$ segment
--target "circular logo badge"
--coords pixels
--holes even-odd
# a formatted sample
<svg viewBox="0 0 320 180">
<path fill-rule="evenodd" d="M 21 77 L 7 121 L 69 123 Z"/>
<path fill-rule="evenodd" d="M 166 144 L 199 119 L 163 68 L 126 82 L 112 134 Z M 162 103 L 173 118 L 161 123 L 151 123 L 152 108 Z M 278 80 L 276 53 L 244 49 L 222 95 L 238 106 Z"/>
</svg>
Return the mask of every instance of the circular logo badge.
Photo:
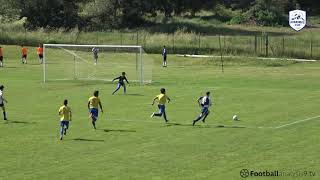
<svg viewBox="0 0 320 180">
<path fill-rule="evenodd" d="M 240 172 L 240 176 L 243 178 L 247 178 L 249 175 L 250 174 L 248 169 L 242 169 Z"/>
</svg>

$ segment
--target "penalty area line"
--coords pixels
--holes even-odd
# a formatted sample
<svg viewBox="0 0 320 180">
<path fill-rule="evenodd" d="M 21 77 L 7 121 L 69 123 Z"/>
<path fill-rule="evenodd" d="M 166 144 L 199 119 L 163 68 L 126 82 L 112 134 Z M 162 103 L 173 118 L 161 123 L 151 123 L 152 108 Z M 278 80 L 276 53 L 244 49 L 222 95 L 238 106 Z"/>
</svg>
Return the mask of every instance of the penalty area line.
<svg viewBox="0 0 320 180">
<path fill-rule="evenodd" d="M 320 118 L 320 115 L 312 117 L 311 117 L 304 119 L 296 121 L 295 121 L 291 123 L 286 124 L 275 127 L 275 129 L 277 129 L 289 126 L 303 122 L 309 121 L 312 120 L 319 118 Z"/>
</svg>

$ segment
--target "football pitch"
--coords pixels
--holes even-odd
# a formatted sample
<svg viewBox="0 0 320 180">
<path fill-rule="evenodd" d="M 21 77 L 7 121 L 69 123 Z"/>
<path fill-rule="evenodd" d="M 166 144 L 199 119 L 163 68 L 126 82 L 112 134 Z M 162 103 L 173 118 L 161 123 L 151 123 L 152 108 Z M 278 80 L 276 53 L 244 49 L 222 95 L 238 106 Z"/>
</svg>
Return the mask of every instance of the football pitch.
<svg viewBox="0 0 320 180">
<path fill-rule="evenodd" d="M 204 179 L 244 179 L 239 175 L 242 169 L 256 172 L 277 171 L 287 173 L 282 177 L 266 177 L 250 176 L 246 179 L 320 179 L 319 131 L 320 62 L 300 62 L 272 60 L 225 59 L 224 73 L 221 72 L 220 59 L 212 59 L 179 57 L 168 54 L 168 68 L 162 68 L 162 55 L 151 55 L 154 60 L 152 74 L 153 83 L 143 86 L 134 83 L 127 88 L 127 94 L 123 95 L 121 88 L 115 96 L 110 95 L 116 87 L 116 83 L 97 81 L 50 81 L 44 85 L 42 67 L 39 63 L 34 48 L 29 47 L 28 65 L 21 64 L 19 46 L 4 46 L 4 68 L 0 68 L 0 84 L 5 85 L 4 96 L 8 101 L 6 108 L 9 122 L 0 121 L 0 148 L 1 154 L 0 167 L 0 179 L 23 179 L 27 180 L 44 179 L 134 179 L 159 180 L 178 179 L 185 180 Z M 94 90 L 99 90 L 102 103 L 105 112 L 100 114 L 96 130 L 92 129 L 87 110 L 87 102 Z M 73 119 L 67 135 L 61 142 L 59 138 L 59 122 L 58 109 L 67 98 L 73 113 Z M 166 107 L 169 124 L 164 123 L 163 118 L 150 118 L 151 113 L 158 110 L 156 105 L 151 106 L 152 101 L 162 87 L 166 88 L 167 94 L 172 100 Z M 213 101 L 210 114 L 203 124 L 200 120 L 194 127 L 191 122 L 201 113 L 196 100 L 206 92 L 210 90 Z M 303 176 L 304 171 L 315 172 L 315 176 Z M 236 114 L 240 121 L 233 121 L 231 117 Z M 124 69 L 118 68 L 119 76 Z M 130 83 L 130 73 L 127 77 Z M 67 66 L 64 70 L 69 71 Z"/>
</svg>

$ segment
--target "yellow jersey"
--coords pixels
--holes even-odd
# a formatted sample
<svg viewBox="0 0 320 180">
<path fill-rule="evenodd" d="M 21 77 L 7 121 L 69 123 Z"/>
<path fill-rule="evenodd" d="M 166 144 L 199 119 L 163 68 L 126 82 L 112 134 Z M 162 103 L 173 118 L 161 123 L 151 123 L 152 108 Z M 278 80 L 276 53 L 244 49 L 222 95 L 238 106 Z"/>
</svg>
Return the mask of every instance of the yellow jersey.
<svg viewBox="0 0 320 180">
<path fill-rule="evenodd" d="M 59 111 L 59 115 L 61 116 L 60 120 L 63 121 L 71 121 L 71 108 L 67 106 L 64 105 L 60 107 Z"/>
<path fill-rule="evenodd" d="M 99 106 L 100 101 L 99 97 L 97 97 L 93 96 L 89 98 L 89 100 L 90 108 L 94 108 L 98 109 L 98 104 Z"/>
<path fill-rule="evenodd" d="M 156 100 L 157 98 L 159 102 L 159 104 L 164 105 L 165 105 L 166 102 L 169 97 L 166 95 L 164 94 L 160 94 L 156 96 Z"/>
</svg>

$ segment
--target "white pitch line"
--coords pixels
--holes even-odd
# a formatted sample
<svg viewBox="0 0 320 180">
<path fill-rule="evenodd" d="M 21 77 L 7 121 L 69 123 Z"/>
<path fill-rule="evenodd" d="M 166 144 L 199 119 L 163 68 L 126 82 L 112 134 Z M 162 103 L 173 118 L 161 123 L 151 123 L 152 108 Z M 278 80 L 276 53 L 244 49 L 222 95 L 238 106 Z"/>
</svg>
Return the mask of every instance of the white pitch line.
<svg viewBox="0 0 320 180">
<path fill-rule="evenodd" d="M 231 127 L 236 128 L 243 128 L 256 129 L 254 128 L 261 129 L 277 129 L 289 126 L 303 122 L 309 121 L 312 120 L 319 118 L 320 118 L 320 115 L 316 116 L 300 120 L 292 122 L 293 123 L 284 124 L 279 126 L 273 127 L 256 126 L 252 126 L 232 125 L 214 124 L 206 124 L 210 126 L 220 127 L 231 128 Z M 132 120 L 114 119 L 110 120 L 112 121 L 125 122 L 133 122 L 138 123 L 136 122 L 145 123 L 159 123 L 163 122 L 162 119 L 156 120 L 158 119 L 150 119 L 150 121 Z M 173 121 L 172 123 L 174 123 Z"/>
<path fill-rule="evenodd" d="M 300 120 L 290 123 L 282 125 L 275 127 L 275 129 L 277 129 L 285 127 L 299 123 L 308 121 L 319 118 L 320 116 L 319 114 L 318 116 L 316 116 L 304 119 Z"/>
</svg>

